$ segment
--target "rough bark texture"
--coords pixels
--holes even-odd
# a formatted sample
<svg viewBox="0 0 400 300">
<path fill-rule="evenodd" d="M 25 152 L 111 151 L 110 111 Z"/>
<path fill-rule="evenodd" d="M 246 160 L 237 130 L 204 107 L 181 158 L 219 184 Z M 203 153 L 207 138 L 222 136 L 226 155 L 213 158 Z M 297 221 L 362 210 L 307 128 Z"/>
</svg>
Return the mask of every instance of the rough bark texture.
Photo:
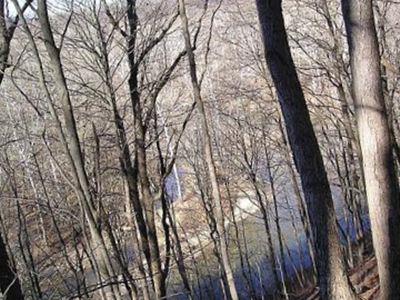
<svg viewBox="0 0 400 300">
<path fill-rule="evenodd" d="M 293 154 L 296 167 L 299 173 L 314 235 L 318 275 L 318 282 L 320 289 L 320 295 L 322 299 L 350 299 L 354 297 L 348 281 L 339 239 L 335 213 L 330 188 L 319 147 L 312 125 L 307 107 L 291 54 L 287 39 L 280 0 L 256 0 L 267 63 L 277 91 L 278 97 L 285 122 L 289 141 Z"/>
<path fill-rule="evenodd" d="M 398 299 L 400 292 L 400 240 L 398 236 L 400 229 L 400 204 L 397 175 L 395 171 L 387 112 L 385 106 L 380 69 L 380 60 L 372 4 L 372 0 L 342 0 L 342 6 L 348 39 L 351 64 L 353 97 L 354 97 L 357 122 L 363 159 L 363 166 L 366 184 L 366 189 L 372 229 L 373 243 L 377 260 L 380 279 L 380 299 Z"/>
</svg>

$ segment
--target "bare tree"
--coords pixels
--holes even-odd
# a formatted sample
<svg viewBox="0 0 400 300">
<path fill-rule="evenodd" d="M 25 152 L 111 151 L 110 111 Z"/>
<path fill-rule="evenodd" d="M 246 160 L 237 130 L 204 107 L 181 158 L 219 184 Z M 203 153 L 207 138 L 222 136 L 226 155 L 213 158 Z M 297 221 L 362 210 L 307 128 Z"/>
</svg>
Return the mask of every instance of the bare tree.
<svg viewBox="0 0 400 300">
<path fill-rule="evenodd" d="M 1 292 L 9 299 L 24 299 L 16 270 L 9 258 L 7 252 L 2 236 L 0 235 L 0 275 L 1 273 L 0 286 Z M 0 86 L 2 82 L 6 71 L 9 66 L 9 62 L 10 44 L 19 21 L 19 16 L 15 17 L 11 22 L 7 19 L 10 17 L 6 14 L 6 1 L 2 0 L 0 2 Z M 28 0 L 21 9 L 22 13 L 27 9 L 32 1 Z"/>
<path fill-rule="evenodd" d="M 352 77 L 352 88 L 355 104 L 355 109 L 363 159 L 363 166 L 366 183 L 366 189 L 372 229 L 373 244 L 377 260 L 380 279 L 380 299 L 395 299 L 400 293 L 400 287 L 399 283 L 400 277 L 400 241 L 398 234 L 400 227 L 400 199 L 398 181 L 393 156 L 393 149 L 387 112 L 383 94 L 378 41 L 374 21 L 372 1 L 342 0 L 342 7 L 346 28 L 349 48 Z"/>
<path fill-rule="evenodd" d="M 185 45 L 187 53 L 192 87 L 193 95 L 200 112 L 202 131 L 202 136 L 204 143 L 205 158 L 208 170 L 208 174 L 212 188 L 212 197 L 215 204 L 215 213 L 218 238 L 218 242 L 220 249 L 222 261 L 222 266 L 229 288 L 230 297 L 234 300 L 238 299 L 238 295 L 235 284 L 231 264 L 229 260 L 228 248 L 226 239 L 224 215 L 222 204 L 220 188 L 217 179 L 216 168 L 214 160 L 209 125 L 207 118 L 204 102 L 201 95 L 200 85 L 197 75 L 195 56 L 193 50 L 185 4 L 185 0 L 179 0 L 179 8 L 182 25 L 183 36 L 185 41 Z"/>
<path fill-rule="evenodd" d="M 288 43 L 282 11 L 282 2 L 278 0 L 256 0 L 266 60 L 277 91 L 278 97 L 285 122 L 289 141 L 293 154 L 295 163 L 300 175 L 304 195 L 306 200 L 313 232 L 314 233 L 319 287 L 321 299 L 352 299 L 354 296 L 347 277 L 339 239 L 335 213 L 331 192 L 320 149 L 316 138 L 302 90 L 293 61 Z"/>
</svg>

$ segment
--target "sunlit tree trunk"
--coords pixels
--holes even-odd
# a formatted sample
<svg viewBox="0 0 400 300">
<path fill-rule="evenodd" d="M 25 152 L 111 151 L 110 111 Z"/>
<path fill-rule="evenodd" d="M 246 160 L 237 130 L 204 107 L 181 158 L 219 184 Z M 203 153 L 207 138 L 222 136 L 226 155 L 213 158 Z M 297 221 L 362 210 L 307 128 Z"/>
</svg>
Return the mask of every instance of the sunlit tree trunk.
<svg viewBox="0 0 400 300">
<path fill-rule="evenodd" d="M 400 202 L 398 182 L 393 156 L 393 150 L 387 113 L 384 100 L 380 67 L 380 59 L 372 5 L 372 0 L 342 0 L 342 7 L 348 38 L 352 79 L 352 90 L 355 103 L 356 115 L 362 153 L 368 203 L 370 215 L 374 248 L 377 261 L 380 280 L 380 299 L 395 299 L 400 296 L 400 240 L 398 235 L 400 231 Z"/>
</svg>

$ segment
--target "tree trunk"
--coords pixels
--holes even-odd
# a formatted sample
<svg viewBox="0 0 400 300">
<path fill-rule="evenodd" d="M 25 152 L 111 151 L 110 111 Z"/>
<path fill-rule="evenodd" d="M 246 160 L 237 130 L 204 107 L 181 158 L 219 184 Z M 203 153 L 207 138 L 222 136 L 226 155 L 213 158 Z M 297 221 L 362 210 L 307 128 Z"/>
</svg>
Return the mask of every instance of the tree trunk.
<svg viewBox="0 0 400 300">
<path fill-rule="evenodd" d="M 387 111 L 385 107 L 380 69 L 380 59 L 372 5 L 372 0 L 342 0 L 342 7 L 348 38 L 352 79 L 352 90 L 355 103 L 357 123 L 363 160 L 363 167 L 367 184 L 366 189 L 370 215 L 373 241 L 380 279 L 380 299 L 396 299 L 400 294 L 400 240 L 398 236 L 400 229 L 400 209 L 398 180 L 395 170 Z"/>
<path fill-rule="evenodd" d="M 12 265 L 7 252 L 6 247 L 0 232 L 0 289 L 3 294 L 7 291 L 6 299 L 24 299 L 16 269 Z M 7 27 L 5 12 L 5 4 L 4 0 L 0 0 L 0 86 L 3 80 L 5 72 L 8 66 L 8 61 L 10 49 L 10 45 L 17 23 L 18 22 L 13 22 Z M 26 2 L 24 6 L 21 10 L 22 14 L 31 2 L 31 0 Z"/>
<path fill-rule="evenodd" d="M 275 188 L 275 180 L 272 173 L 271 160 L 266 146 L 264 142 L 264 150 L 268 176 L 268 179 L 271 191 L 273 203 L 274 217 L 275 224 L 277 232 L 280 256 L 279 255 L 281 274 L 282 274 L 281 279 L 282 292 L 285 299 L 289 299 L 289 297 L 285 281 L 289 279 L 286 267 L 285 255 L 282 232 L 280 223 L 280 219 L 278 207 L 278 201 Z M 264 139 L 265 142 L 265 136 Z"/>
<path fill-rule="evenodd" d="M 179 0 L 179 8 L 182 25 L 182 29 L 189 63 L 189 68 L 194 99 L 199 109 L 200 113 L 202 131 L 202 135 L 204 143 L 205 160 L 208 168 L 208 175 L 210 179 L 212 191 L 212 195 L 215 205 L 215 213 L 219 247 L 222 263 L 222 267 L 225 274 L 229 289 L 230 296 L 233 300 L 237 300 L 238 296 L 234 280 L 233 273 L 229 259 L 228 246 L 226 240 L 224 214 L 222 206 L 221 195 L 217 179 L 216 168 L 213 155 L 209 124 L 207 117 L 203 100 L 201 96 L 199 81 L 197 77 L 196 68 L 196 64 L 190 36 L 188 21 L 186 13 L 185 4 L 185 0 Z"/>
<path fill-rule="evenodd" d="M 298 169 L 314 235 L 318 275 L 318 282 L 320 289 L 320 298 L 325 299 L 352 299 L 354 296 L 347 277 L 337 229 L 335 213 L 330 187 L 317 140 L 314 132 L 309 113 L 291 54 L 288 42 L 282 13 L 281 0 L 256 0 L 263 39 L 266 60 L 277 91 L 282 112 L 285 120 L 288 137 L 297 169 Z"/>
<path fill-rule="evenodd" d="M 52 114 L 57 126 L 58 132 L 62 140 L 65 151 L 71 166 L 75 189 L 82 206 L 84 214 L 88 223 L 91 236 L 91 246 L 96 249 L 96 253 L 94 257 L 99 259 L 102 265 L 100 269 L 102 270 L 101 274 L 102 280 L 111 280 L 117 278 L 116 274 L 99 225 L 99 213 L 96 209 L 87 174 L 83 157 L 70 95 L 61 60 L 60 53 L 60 49 L 56 46 L 48 15 L 47 0 L 39 0 L 37 11 L 43 38 L 47 53 L 50 59 L 50 65 L 61 102 L 64 120 L 65 133 L 55 110 L 47 87 L 44 79 L 43 66 L 36 45 L 30 32 L 29 38 L 40 66 L 41 74 L 41 83 L 48 99 L 49 106 L 52 106 Z M 111 285 L 107 288 L 115 299 L 120 299 L 119 285 Z M 27 30 L 29 29 L 25 19 L 24 24 Z"/>
<path fill-rule="evenodd" d="M 147 234 L 150 257 L 150 270 L 154 286 L 155 296 L 158 299 L 165 297 L 166 293 L 165 278 L 162 267 L 159 247 L 157 238 L 157 234 L 155 220 L 155 198 L 152 193 L 150 187 L 150 180 L 148 174 L 147 162 L 145 144 L 145 129 L 142 118 L 142 114 L 141 99 L 139 91 L 138 82 L 139 71 L 135 56 L 138 19 L 136 12 L 136 0 L 127 0 L 127 11 L 129 27 L 129 33 L 127 36 L 127 45 L 128 59 L 130 71 L 128 82 L 131 101 L 133 110 L 135 134 L 135 147 L 137 163 L 138 180 L 141 192 L 143 209 L 147 227 Z"/>
</svg>

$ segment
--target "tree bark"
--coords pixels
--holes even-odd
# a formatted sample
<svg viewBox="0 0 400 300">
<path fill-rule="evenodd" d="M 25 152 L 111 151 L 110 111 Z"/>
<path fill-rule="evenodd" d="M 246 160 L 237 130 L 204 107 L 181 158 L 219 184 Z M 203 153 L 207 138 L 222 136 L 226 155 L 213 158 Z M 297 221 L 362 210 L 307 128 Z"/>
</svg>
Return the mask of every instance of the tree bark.
<svg viewBox="0 0 400 300">
<path fill-rule="evenodd" d="M 380 68 L 380 58 L 372 4 L 372 0 L 342 0 L 342 7 L 348 39 L 352 77 L 352 89 L 356 110 L 356 116 L 362 154 L 366 185 L 366 190 L 370 215 L 374 248 L 377 261 L 380 280 L 380 299 L 397 299 L 400 294 L 400 240 L 398 236 L 400 229 L 400 209 L 398 180 L 396 175 L 392 149 L 393 145 L 390 136 L 390 130 L 387 111 L 385 106 Z"/>
<path fill-rule="evenodd" d="M 139 91 L 139 85 L 138 80 L 139 72 L 138 65 L 136 61 L 136 42 L 138 19 L 136 11 L 136 0 L 127 0 L 127 10 L 129 29 L 129 33 L 127 36 L 127 44 L 128 60 L 130 71 L 128 82 L 131 101 L 133 110 L 135 134 L 135 151 L 136 151 L 138 182 L 140 186 L 144 216 L 147 223 L 147 235 L 149 247 L 150 258 L 150 270 L 154 286 L 155 296 L 158 300 L 166 296 L 165 278 L 162 267 L 155 220 L 155 204 L 156 200 L 151 191 L 148 173 L 146 152 L 145 145 L 145 125 L 143 124 L 141 99 Z"/>
<path fill-rule="evenodd" d="M 266 60 L 277 91 L 279 101 L 284 118 L 289 141 L 297 168 L 301 178 L 301 182 L 314 235 L 320 295 L 321 299 L 352 299 L 354 296 L 347 277 L 336 223 L 336 219 L 330 187 L 317 140 L 314 132 L 309 113 L 291 54 L 286 33 L 280 0 L 256 0 L 264 47 Z"/>
</svg>

